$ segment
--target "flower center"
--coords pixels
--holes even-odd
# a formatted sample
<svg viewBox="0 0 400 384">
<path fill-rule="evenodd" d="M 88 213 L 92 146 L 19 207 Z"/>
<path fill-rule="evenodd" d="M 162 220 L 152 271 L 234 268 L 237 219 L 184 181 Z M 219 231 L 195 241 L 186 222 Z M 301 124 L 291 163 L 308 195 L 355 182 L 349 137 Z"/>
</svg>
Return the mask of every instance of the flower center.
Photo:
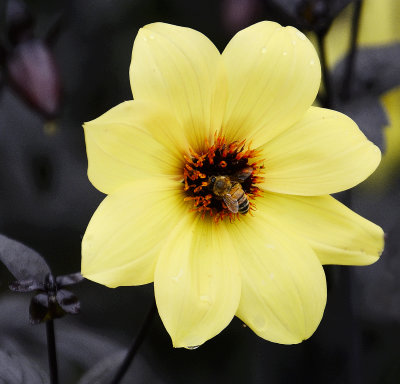
<svg viewBox="0 0 400 384">
<path fill-rule="evenodd" d="M 260 151 L 251 149 L 244 140 L 240 142 L 235 141 L 228 144 L 225 137 L 215 136 L 213 146 L 206 141 L 206 150 L 198 154 L 190 148 L 190 156 L 185 156 L 185 165 L 183 170 L 184 182 L 184 189 L 186 196 L 183 200 L 192 202 L 194 211 L 198 211 L 203 219 L 207 214 L 216 222 L 227 218 L 231 221 L 238 218 L 240 213 L 244 215 L 256 209 L 254 199 L 261 194 L 261 189 L 256 185 L 262 181 L 263 160 L 259 159 Z"/>
</svg>

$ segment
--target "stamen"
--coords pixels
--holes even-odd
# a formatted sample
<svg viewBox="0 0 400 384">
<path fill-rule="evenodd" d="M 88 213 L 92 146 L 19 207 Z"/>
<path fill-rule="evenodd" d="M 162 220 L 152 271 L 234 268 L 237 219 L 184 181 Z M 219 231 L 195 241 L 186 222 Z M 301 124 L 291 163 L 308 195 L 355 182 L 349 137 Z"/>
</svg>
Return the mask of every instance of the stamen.
<svg viewBox="0 0 400 384">
<path fill-rule="evenodd" d="M 256 209 L 255 198 L 261 195 L 262 191 L 257 185 L 265 179 L 261 174 L 264 169 L 263 160 L 260 160 L 260 151 L 251 149 L 245 140 L 227 143 L 226 138 L 215 134 L 212 145 L 205 139 L 205 150 L 199 154 L 193 148 L 189 148 L 190 156 L 184 155 L 185 163 L 183 170 L 185 201 L 191 202 L 193 211 L 198 211 L 203 219 L 208 215 L 215 223 L 227 219 L 231 222 L 241 217 L 239 213 L 252 215 Z M 217 179 L 228 182 L 228 188 L 232 188 L 230 199 L 225 200 L 227 190 L 215 191 L 212 179 Z M 236 199 L 236 208 L 229 202 Z M 249 168 L 253 169 L 250 173 Z"/>
</svg>

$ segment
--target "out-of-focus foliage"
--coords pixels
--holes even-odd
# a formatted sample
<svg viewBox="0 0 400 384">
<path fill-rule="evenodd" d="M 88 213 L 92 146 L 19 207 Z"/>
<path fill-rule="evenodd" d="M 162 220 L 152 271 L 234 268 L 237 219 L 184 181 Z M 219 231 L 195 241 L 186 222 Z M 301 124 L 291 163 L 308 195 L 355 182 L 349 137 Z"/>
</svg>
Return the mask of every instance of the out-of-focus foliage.
<svg viewBox="0 0 400 384">
<path fill-rule="evenodd" d="M 25 312 L 29 301 L 21 297 L 1 297 L 0 302 L 0 326 L 2 331 L 0 335 L 0 384 L 47 384 L 49 381 L 47 372 L 45 327 L 34 327 L 27 325 Z M 121 342 L 114 341 L 108 336 L 104 336 L 101 330 L 94 330 L 93 326 L 88 327 L 73 321 L 62 321 L 56 324 L 56 335 L 60 373 L 60 382 L 77 384 L 82 375 L 82 383 L 91 384 L 95 383 L 102 384 L 110 383 L 110 379 L 122 357 L 126 353 Z M 128 374 L 126 380 L 141 383 L 161 383 L 156 374 L 140 355 Z"/>
<path fill-rule="evenodd" d="M 386 141 L 386 149 L 380 165 L 377 171 L 372 176 L 369 182 L 374 185 L 377 189 L 381 190 L 385 188 L 391 181 L 399 178 L 400 170 L 400 87 L 398 86 L 382 94 L 381 100 L 388 118 L 388 123 L 384 129 L 384 134 Z"/>
<path fill-rule="evenodd" d="M 398 27 L 400 22 L 400 3 L 396 0 L 363 0 L 361 11 L 360 23 L 358 35 L 358 48 L 379 46 L 392 44 L 400 42 L 400 31 Z M 352 14 L 354 10 L 354 3 L 352 3 L 335 19 L 327 34 L 326 40 L 327 59 L 329 67 L 333 66 L 348 53 L 349 47 L 352 18 Z"/>
<path fill-rule="evenodd" d="M 6 352 L 0 350 L 0 383 L 21 384 L 46 384 L 50 382 L 47 374 L 27 357 L 21 354 Z"/>
</svg>

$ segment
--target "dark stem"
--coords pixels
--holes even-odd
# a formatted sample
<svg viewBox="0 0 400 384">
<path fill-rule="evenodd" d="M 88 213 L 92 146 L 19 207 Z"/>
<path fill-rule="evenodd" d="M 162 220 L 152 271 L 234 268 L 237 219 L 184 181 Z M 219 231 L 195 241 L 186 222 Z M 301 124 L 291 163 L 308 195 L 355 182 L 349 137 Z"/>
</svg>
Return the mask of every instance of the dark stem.
<svg viewBox="0 0 400 384">
<path fill-rule="evenodd" d="M 344 309 L 348 317 L 348 324 L 349 334 L 347 339 L 348 343 L 346 348 L 347 352 L 347 371 L 348 381 L 355 384 L 363 383 L 361 364 L 362 355 L 361 340 L 361 336 L 355 316 L 353 308 L 353 286 L 352 281 L 353 275 L 351 270 L 343 266 L 341 269 L 342 286 L 344 286 L 346 293 L 346 298 L 344 302 L 345 307 Z M 343 81 L 340 96 L 343 101 L 349 100 L 351 96 L 351 88 L 354 72 L 355 62 L 357 50 L 357 43 L 360 21 L 361 11 L 363 0 L 356 0 L 352 19 L 351 30 L 350 51 L 346 59 L 343 77 Z M 342 202 L 351 209 L 353 196 L 352 188 L 344 192 Z"/>
<path fill-rule="evenodd" d="M 154 302 L 151 307 L 137 336 L 134 340 L 125 357 L 115 376 L 111 382 L 111 384 L 118 384 L 122 379 L 126 373 L 129 367 L 137 352 L 144 340 L 150 328 L 153 319 L 156 312 L 156 303 Z"/>
<path fill-rule="evenodd" d="M 341 95 L 342 100 L 348 100 L 350 96 L 351 83 L 354 71 L 354 67 L 357 50 L 357 42 L 360 22 L 360 18 L 363 0 L 356 0 L 352 20 L 351 30 L 350 51 L 346 61 L 343 78 L 343 82 L 342 86 Z"/>
<path fill-rule="evenodd" d="M 329 72 L 327 62 L 326 52 L 325 47 L 325 38 L 326 34 L 319 32 L 317 35 L 317 40 L 320 56 L 322 73 L 322 77 L 325 90 L 325 96 L 323 106 L 327 108 L 331 107 L 332 101 L 332 91 Z"/>
<path fill-rule="evenodd" d="M 348 382 L 354 384 L 359 384 L 364 383 L 361 366 L 362 351 L 361 344 L 361 334 L 359 328 L 358 322 L 355 316 L 353 301 L 353 291 L 354 293 L 353 283 L 354 275 L 352 270 L 348 267 L 341 267 L 341 283 L 343 291 L 348 298 L 344 302 L 344 311 L 346 314 L 348 326 L 345 335 L 347 341 L 346 352 L 347 372 Z"/>
<path fill-rule="evenodd" d="M 48 350 L 48 356 L 50 375 L 50 384 L 58 384 L 58 372 L 57 363 L 56 346 L 54 328 L 54 324 L 53 320 L 48 320 L 46 323 L 47 344 Z"/>
</svg>

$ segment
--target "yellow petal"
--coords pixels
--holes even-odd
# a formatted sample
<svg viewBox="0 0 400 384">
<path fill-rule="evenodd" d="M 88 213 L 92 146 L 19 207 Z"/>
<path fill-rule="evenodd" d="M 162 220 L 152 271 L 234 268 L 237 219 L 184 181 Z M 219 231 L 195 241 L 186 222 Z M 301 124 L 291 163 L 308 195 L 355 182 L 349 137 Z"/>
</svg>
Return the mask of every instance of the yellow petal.
<svg viewBox="0 0 400 384">
<path fill-rule="evenodd" d="M 184 218 L 178 227 L 174 228 L 160 255 L 155 274 L 155 291 L 157 306 L 162 320 L 173 342 L 174 347 L 194 347 L 202 344 L 222 331 L 234 317 L 240 299 L 240 278 L 238 264 L 235 250 L 223 225 L 215 225 L 208 220 L 201 220 L 196 213 L 195 218 L 189 217 Z"/>
<path fill-rule="evenodd" d="M 366 179 L 376 168 L 380 162 L 381 154 L 379 148 L 369 141 L 350 118 L 338 112 L 321 108 L 311 107 L 301 120 L 279 136 L 266 144 L 263 148 L 263 155 L 265 159 L 265 181 L 262 188 L 271 191 L 281 193 L 312 196 L 329 194 L 345 190 L 354 186 Z"/>
<path fill-rule="evenodd" d="M 321 320 L 326 302 L 326 285 L 324 272 L 318 259 L 310 247 L 300 239 L 288 232 L 283 232 L 276 224 L 272 225 L 266 220 L 258 215 L 258 210 L 254 217 L 246 217 L 239 222 L 233 223 L 230 231 L 232 242 L 237 250 L 241 266 L 242 286 L 241 298 L 237 314 L 256 334 L 265 339 L 282 344 L 296 344 L 310 337 L 317 327 Z"/>
<path fill-rule="evenodd" d="M 134 98 L 140 100 L 150 100 L 161 105 L 171 111 L 176 117 L 183 127 L 191 145 L 196 149 L 203 147 L 206 138 L 210 140 L 216 131 L 220 128 L 226 97 L 226 87 L 223 67 L 220 54 L 215 46 L 202 34 L 194 30 L 162 23 L 155 23 L 146 26 L 140 30 L 134 42 L 130 72 L 131 85 Z"/>
<path fill-rule="evenodd" d="M 263 197 L 257 200 L 257 206 L 259 210 L 256 214 L 263 218 L 270 220 L 275 220 L 307 241 L 314 250 L 322 264 L 366 265 L 377 261 L 383 249 L 384 241 L 382 229 L 378 226 L 358 215 L 330 196 L 323 196 L 311 197 L 284 195 L 269 193 L 265 193 Z"/>
<path fill-rule="evenodd" d="M 320 65 L 318 57 L 313 46 L 301 32 L 292 27 L 283 28 L 279 24 L 265 21 L 256 24 L 243 30 L 236 34 L 227 46 L 222 55 L 227 69 L 229 92 L 226 114 L 224 118 L 223 129 L 229 141 L 247 139 L 252 141 L 255 147 L 263 144 L 291 125 L 299 119 L 314 101 L 320 84 Z"/>
<path fill-rule="evenodd" d="M 152 177 L 156 175 L 168 175 L 182 179 L 183 156 L 186 144 L 183 134 L 178 122 L 166 111 L 151 104 L 139 101 L 129 101 L 120 104 L 93 121 L 84 124 L 88 161 L 88 176 L 93 185 L 101 191 L 108 194 L 127 183 L 139 178 Z"/>
<path fill-rule="evenodd" d="M 105 198 L 92 217 L 82 241 L 82 274 L 87 278 L 110 287 L 145 284 L 153 281 L 155 265 L 160 251 L 171 229 L 183 215 L 187 214 L 187 205 L 183 201 L 180 183 L 161 179 L 151 179 L 140 181 L 136 181 L 123 187 Z"/>
</svg>

